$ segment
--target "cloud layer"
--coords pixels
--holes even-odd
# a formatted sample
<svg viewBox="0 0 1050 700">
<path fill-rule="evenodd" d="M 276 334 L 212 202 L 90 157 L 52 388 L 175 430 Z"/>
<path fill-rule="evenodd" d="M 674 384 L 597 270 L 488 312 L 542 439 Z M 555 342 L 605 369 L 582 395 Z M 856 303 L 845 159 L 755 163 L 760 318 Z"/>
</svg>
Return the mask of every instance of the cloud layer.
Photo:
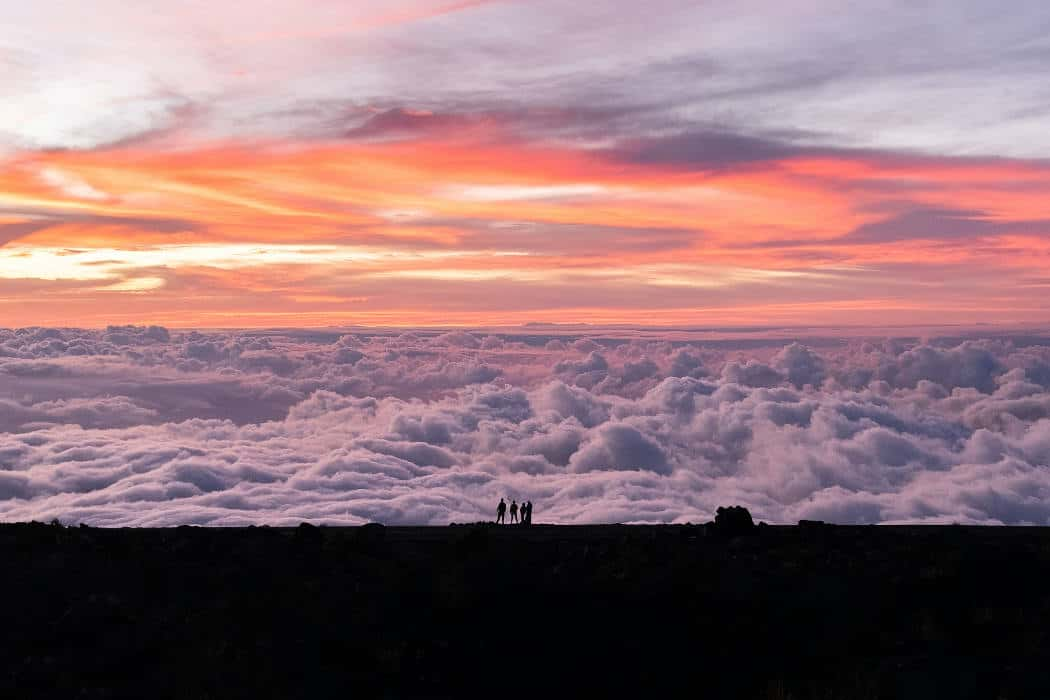
<svg viewBox="0 0 1050 700">
<path fill-rule="evenodd" d="M 538 522 L 695 522 L 707 520 L 717 506 L 740 502 L 771 523 L 813 518 L 844 522 L 963 522 L 1048 524 L 1050 514 L 1050 343 L 1037 336 L 982 338 L 807 338 L 804 343 L 770 335 L 706 342 L 676 334 L 658 335 L 537 328 L 526 333 L 300 331 L 177 333 L 158 327 L 112 327 L 104 331 L 34 328 L 0 332 L 0 517 L 7 520 L 50 519 L 104 525 L 355 523 L 370 521 L 429 524 L 488 519 L 500 497 L 533 500 Z"/>
</svg>

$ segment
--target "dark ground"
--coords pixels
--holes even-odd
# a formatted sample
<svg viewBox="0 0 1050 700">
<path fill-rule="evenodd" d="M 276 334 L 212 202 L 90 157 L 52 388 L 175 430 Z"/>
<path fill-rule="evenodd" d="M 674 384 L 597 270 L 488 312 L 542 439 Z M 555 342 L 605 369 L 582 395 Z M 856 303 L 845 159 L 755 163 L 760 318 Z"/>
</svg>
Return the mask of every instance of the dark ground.
<svg viewBox="0 0 1050 700">
<path fill-rule="evenodd" d="M 701 526 L 656 526 L 364 528 L 103 530 L 30 524 L 0 526 L 0 560 L 3 564 L 0 697 L 160 697 L 191 698 L 274 697 L 557 697 L 830 698 L 1050 698 L 1050 528 L 766 526 L 753 536 L 724 538 Z"/>
</svg>

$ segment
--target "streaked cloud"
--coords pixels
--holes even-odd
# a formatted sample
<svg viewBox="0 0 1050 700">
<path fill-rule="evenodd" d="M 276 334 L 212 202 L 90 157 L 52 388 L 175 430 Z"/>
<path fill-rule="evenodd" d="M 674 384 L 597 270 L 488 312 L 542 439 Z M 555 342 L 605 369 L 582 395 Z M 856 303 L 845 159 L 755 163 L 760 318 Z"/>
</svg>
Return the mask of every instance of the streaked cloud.
<svg viewBox="0 0 1050 700">
<path fill-rule="evenodd" d="M 567 184 L 563 185 L 518 185 L 466 185 L 450 186 L 443 189 L 441 193 L 454 199 L 463 199 L 469 201 L 494 202 L 537 199 L 541 200 L 583 197 L 602 194 L 607 192 L 606 188 L 598 185 L 586 184 Z"/>
<path fill-rule="evenodd" d="M 272 2 L 262 11 L 235 6 L 102 2 L 83 7 L 47 1 L 6 6 L 0 47 L 0 313 L 13 324 L 88 322 L 104 326 L 118 296 L 122 322 L 156 317 L 174 326 L 294 323 L 522 323 L 540 320 L 646 323 L 854 322 L 1015 322 L 1048 317 L 1033 293 L 1050 275 L 1050 232 L 1045 204 L 1050 185 L 1049 95 L 1044 87 L 1050 10 L 1025 0 L 1003 13 L 983 0 L 842 7 L 825 1 L 775 6 L 756 0 L 695 3 L 659 0 L 644 7 L 598 0 L 577 3 L 425 0 L 339 4 Z"/>
</svg>

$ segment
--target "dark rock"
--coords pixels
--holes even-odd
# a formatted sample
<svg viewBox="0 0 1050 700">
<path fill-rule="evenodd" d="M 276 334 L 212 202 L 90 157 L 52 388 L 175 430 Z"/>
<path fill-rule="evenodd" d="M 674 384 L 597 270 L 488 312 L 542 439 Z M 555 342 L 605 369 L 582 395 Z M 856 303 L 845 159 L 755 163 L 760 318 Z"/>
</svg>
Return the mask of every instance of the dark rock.
<svg viewBox="0 0 1050 700">
<path fill-rule="evenodd" d="M 486 527 L 472 526 L 465 535 L 456 542 L 457 551 L 462 555 L 469 556 L 473 556 L 487 551 L 489 547 L 489 529 Z"/>
<path fill-rule="evenodd" d="M 319 544 L 323 539 L 323 534 L 319 528 L 309 523 L 303 522 L 296 528 L 294 537 L 297 543 L 304 544 Z"/>
<path fill-rule="evenodd" d="M 721 507 L 717 509 L 714 523 L 716 532 L 721 535 L 730 537 L 755 534 L 756 527 L 750 513 L 744 506 L 738 506 Z"/>
<path fill-rule="evenodd" d="M 375 541 L 381 541 L 385 539 L 386 535 L 386 528 L 383 524 L 373 522 L 361 526 L 359 531 L 361 535 Z"/>
<path fill-rule="evenodd" d="M 354 541 L 361 547 L 368 550 L 375 551 L 382 547 L 386 539 L 386 527 L 380 523 L 369 523 L 362 526 L 355 528 Z"/>
</svg>

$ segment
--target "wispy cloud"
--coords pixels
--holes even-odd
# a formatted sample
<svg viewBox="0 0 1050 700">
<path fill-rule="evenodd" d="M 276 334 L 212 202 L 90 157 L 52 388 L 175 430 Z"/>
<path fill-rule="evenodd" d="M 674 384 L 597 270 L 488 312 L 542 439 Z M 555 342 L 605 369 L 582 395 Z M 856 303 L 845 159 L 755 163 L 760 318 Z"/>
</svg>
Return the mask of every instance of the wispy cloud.
<svg viewBox="0 0 1050 700">
<path fill-rule="evenodd" d="M 943 318 L 968 322 L 1046 318 L 1030 282 L 1047 278 L 1048 99 L 1045 84 L 1047 8 L 1026 0 L 1004 14 L 977 0 L 915 8 L 904 1 L 844 9 L 823 1 L 786 9 L 757 1 L 689 3 L 661 0 L 644 8 L 597 0 L 576 3 L 418 0 L 340 4 L 271 2 L 264 13 L 233 6 L 158 6 L 104 1 L 91 7 L 30 3 L 10 8 L 0 33 L 5 80 L 0 87 L 0 245 L 4 245 L 0 311 L 8 319 L 103 324 L 115 298 L 128 298 L 118 313 L 161 316 L 172 325 L 360 322 L 528 322 L 536 319 L 748 323 L 753 319 L 880 323 Z"/>
</svg>

